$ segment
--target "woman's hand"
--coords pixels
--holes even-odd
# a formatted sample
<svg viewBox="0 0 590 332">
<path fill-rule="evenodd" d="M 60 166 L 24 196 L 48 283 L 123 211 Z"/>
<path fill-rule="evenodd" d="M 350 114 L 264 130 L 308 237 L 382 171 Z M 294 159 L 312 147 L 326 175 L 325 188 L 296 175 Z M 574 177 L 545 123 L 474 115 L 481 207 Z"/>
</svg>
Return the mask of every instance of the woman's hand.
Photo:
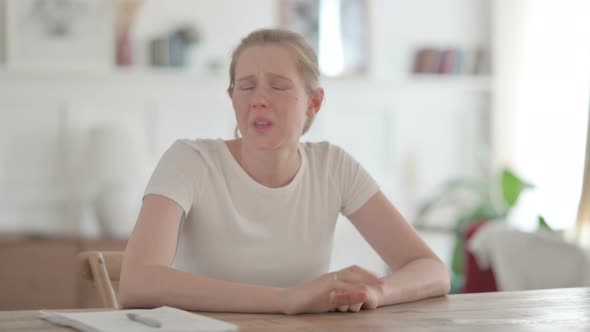
<svg viewBox="0 0 590 332">
<path fill-rule="evenodd" d="M 364 302 L 351 305 L 345 305 L 337 307 L 337 311 L 344 312 L 358 312 L 361 310 L 371 310 L 376 309 L 379 305 L 383 291 L 382 283 L 381 285 L 375 286 L 367 286 L 367 298 Z"/>
<path fill-rule="evenodd" d="M 309 282 L 285 289 L 285 303 L 283 309 L 284 314 L 315 313 L 333 311 L 337 310 L 342 311 L 360 311 L 361 309 L 373 309 L 378 306 L 380 297 L 382 293 L 383 284 L 381 280 L 373 274 L 357 266 L 353 266 L 342 270 L 325 274 Z"/>
</svg>

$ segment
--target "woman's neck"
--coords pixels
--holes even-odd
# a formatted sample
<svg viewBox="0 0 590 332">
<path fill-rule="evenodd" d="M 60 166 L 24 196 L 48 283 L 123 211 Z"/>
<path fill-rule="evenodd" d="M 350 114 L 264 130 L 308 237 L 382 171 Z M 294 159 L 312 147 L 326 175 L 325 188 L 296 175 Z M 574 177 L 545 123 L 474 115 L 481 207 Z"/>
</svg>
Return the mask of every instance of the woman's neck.
<svg viewBox="0 0 590 332">
<path fill-rule="evenodd" d="M 240 140 L 227 141 L 227 144 L 234 158 L 249 176 L 257 182 L 265 186 L 273 188 L 278 188 L 288 185 L 296 175 L 301 165 L 301 158 L 297 146 L 269 151 L 250 148 Z"/>
</svg>

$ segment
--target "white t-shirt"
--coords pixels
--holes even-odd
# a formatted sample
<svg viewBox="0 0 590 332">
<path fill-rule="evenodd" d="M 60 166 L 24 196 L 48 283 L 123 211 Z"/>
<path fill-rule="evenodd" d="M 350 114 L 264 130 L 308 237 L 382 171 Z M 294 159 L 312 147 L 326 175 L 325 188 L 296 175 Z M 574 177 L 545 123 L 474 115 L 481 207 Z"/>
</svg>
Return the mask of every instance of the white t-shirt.
<svg viewBox="0 0 590 332">
<path fill-rule="evenodd" d="M 286 287 L 310 280 L 327 272 L 329 267 L 334 229 L 339 214 L 348 215 L 356 211 L 378 191 L 379 187 L 361 165 L 342 149 L 330 143 L 301 143 L 299 149 L 302 159 L 301 166 L 293 180 L 286 186 L 278 188 L 267 187 L 253 180 L 239 165 L 223 140 L 177 140 L 162 156 L 148 184 L 145 194 L 157 194 L 170 198 L 183 208 L 184 216 L 179 233 L 177 252 L 174 261 L 175 268 L 212 278 L 241 283 Z"/>
</svg>

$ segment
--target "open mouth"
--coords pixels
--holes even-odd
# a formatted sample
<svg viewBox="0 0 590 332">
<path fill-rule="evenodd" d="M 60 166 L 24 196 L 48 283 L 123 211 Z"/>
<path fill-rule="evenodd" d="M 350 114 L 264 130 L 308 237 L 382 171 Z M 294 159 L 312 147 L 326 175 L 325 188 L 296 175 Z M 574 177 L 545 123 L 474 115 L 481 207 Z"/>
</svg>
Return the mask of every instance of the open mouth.
<svg viewBox="0 0 590 332">
<path fill-rule="evenodd" d="M 251 124 L 253 128 L 257 131 L 261 132 L 265 132 L 271 129 L 273 125 L 273 123 L 269 120 L 265 118 L 260 118 L 258 117 L 254 119 Z"/>
<path fill-rule="evenodd" d="M 261 128 L 269 127 L 273 124 L 271 122 L 267 121 L 254 121 L 253 123 L 254 127 Z"/>
</svg>

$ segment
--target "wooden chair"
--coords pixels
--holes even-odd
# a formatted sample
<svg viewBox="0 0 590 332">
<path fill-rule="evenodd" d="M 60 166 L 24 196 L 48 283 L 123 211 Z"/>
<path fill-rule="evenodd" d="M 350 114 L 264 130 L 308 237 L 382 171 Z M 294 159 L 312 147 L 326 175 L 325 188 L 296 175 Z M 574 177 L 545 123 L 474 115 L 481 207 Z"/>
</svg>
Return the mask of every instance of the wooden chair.
<svg viewBox="0 0 590 332">
<path fill-rule="evenodd" d="M 119 281 L 124 252 L 120 251 L 86 251 L 78 254 L 79 263 L 81 276 L 86 279 L 94 282 L 100 297 L 105 308 L 121 309 L 116 294 L 112 284 L 113 281 Z"/>
</svg>

